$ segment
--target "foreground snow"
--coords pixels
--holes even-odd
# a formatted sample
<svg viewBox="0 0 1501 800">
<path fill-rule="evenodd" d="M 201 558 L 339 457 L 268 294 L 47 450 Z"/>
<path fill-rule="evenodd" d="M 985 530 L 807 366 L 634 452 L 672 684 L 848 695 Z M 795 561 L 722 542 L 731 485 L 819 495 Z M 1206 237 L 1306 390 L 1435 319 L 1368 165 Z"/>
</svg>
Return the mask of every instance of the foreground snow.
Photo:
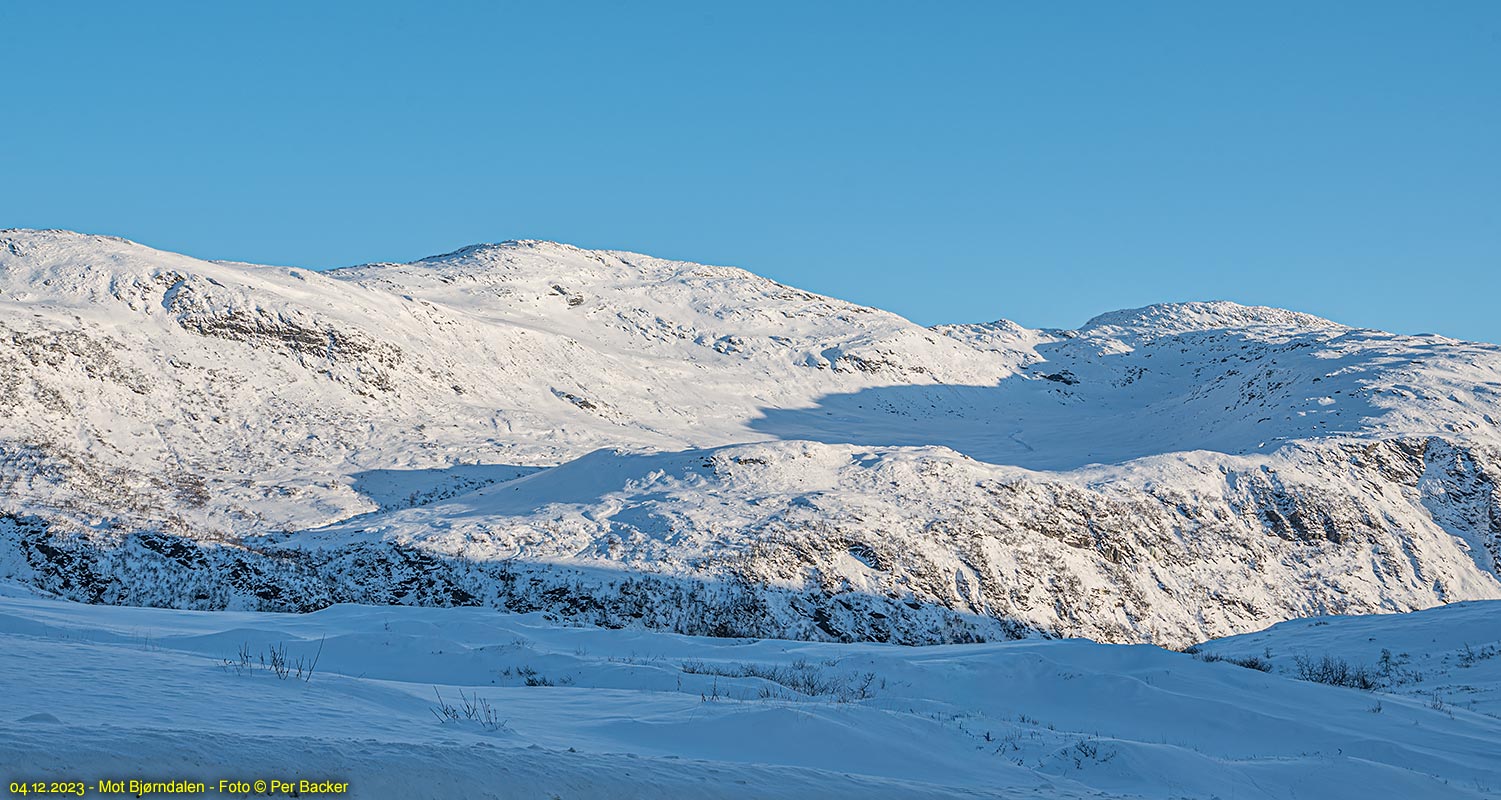
<svg viewBox="0 0 1501 800">
<path fill-rule="evenodd" d="M 1035 639 L 1005 643 L 922 647 L 686 637 L 661 632 L 556 626 L 538 614 L 514 615 L 483 609 L 339 606 L 304 615 L 90 606 L 33 597 L 14 586 L 0 599 L 0 681 L 6 697 L 0 722 L 0 760 L 6 780 L 197 779 L 347 779 L 356 797 L 1238 797 L 1482 797 L 1501 791 L 1501 657 L 1501 603 L 1468 603 L 1417 614 L 1301 621 L 1205 646 L 1197 657 L 1150 647 Z M 1385 647 L 1422 679 L 1373 692 L 1295 680 L 1295 657 L 1330 655 L 1375 668 Z M 259 661 L 281 644 L 293 665 L 320 653 L 311 680 L 279 679 Z M 495 710 L 495 722 L 439 722 L 440 698 L 455 707 L 479 697 Z M 1268 652 L 1275 670 L 1265 673 L 1209 658 Z"/>
</svg>

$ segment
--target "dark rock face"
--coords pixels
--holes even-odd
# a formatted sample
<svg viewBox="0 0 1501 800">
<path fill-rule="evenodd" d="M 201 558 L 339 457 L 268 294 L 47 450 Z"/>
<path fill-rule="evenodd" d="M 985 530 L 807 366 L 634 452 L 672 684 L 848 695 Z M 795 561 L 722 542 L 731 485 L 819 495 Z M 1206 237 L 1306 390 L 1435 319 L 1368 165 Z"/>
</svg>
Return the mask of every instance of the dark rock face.
<svg viewBox="0 0 1501 800">
<path fill-rule="evenodd" d="M 1410 472 L 1421 466 L 1422 470 L 1416 484 L 1425 505 L 1436 522 L 1467 544 L 1480 567 L 1501 575 L 1501 474 L 1495 454 L 1477 452 L 1441 439 L 1426 440 L 1420 454 L 1421 459 Z"/>
<path fill-rule="evenodd" d="M 162 306 L 171 313 L 182 328 L 196 335 L 225 339 L 258 348 L 278 349 L 295 355 L 303 365 L 312 367 L 336 365 L 353 368 L 363 386 L 381 393 L 395 390 L 391 372 L 402 364 L 405 354 L 391 343 L 377 341 L 364 332 L 293 310 L 275 311 L 256 306 L 244 307 L 235 302 L 217 298 L 208 280 L 179 276 L 163 294 Z"/>
<path fill-rule="evenodd" d="M 1182 644 L 1268 619 L 1312 614 L 1375 611 L 1440 603 L 1454 590 L 1454 574 L 1428 571 L 1415 538 L 1396 524 L 1380 498 L 1406 494 L 1425 505 L 1445 530 L 1473 545 L 1476 564 L 1494 574 L 1500 531 L 1497 456 L 1435 438 L 1339 445 L 1308 452 L 1307 460 L 1353 471 L 1358 481 L 1378 485 L 1368 496 L 1262 466 L 1223 475 L 1224 496 L 1215 498 L 1166 486 L 1141 491 L 1095 490 L 1064 482 L 1030 479 L 978 480 L 959 508 L 913 527 L 871 528 L 858 514 L 805 499 L 728 538 L 688 573 L 659 571 L 623 531 L 594 554 L 599 563 L 629 565 L 625 572 L 512 560 L 484 561 L 381 540 L 310 549 L 267 539 L 218 544 L 153 530 L 109 540 L 59 533 L 39 518 L 7 518 L 6 543 L 24 555 L 33 585 L 86 602 L 303 611 L 343 602 L 448 606 L 485 605 L 591 625 L 656 627 L 693 634 L 926 644 L 1016 637 L 1031 631 L 1112 641 Z M 729 455 L 704 458 L 703 471 L 777 468 L 767 457 Z M 1283 575 L 1262 568 L 1290 560 L 1306 565 L 1297 592 L 1288 592 Z M 631 516 L 641 524 L 671 527 L 679 523 L 669 514 Z M 1321 565 L 1359 563 L 1362 572 L 1344 579 Z M 930 478 L 949 486 L 958 478 L 935 464 Z M 851 584 L 850 560 L 869 573 L 865 584 Z M 1180 622 L 1212 612 L 1225 620 L 1216 624 Z M 1185 578 L 1205 569 L 1221 571 L 1215 580 Z M 1373 585 L 1389 587 L 1361 597 L 1349 589 Z"/>
<path fill-rule="evenodd" d="M 717 581 L 648 574 L 611 575 L 603 571 L 541 567 L 505 561 L 482 563 L 384 543 L 362 544 L 328 550 L 310 551 L 216 545 L 160 534 L 132 534 L 105 548 L 96 540 L 53 537 L 41 520 L 0 518 L 0 530 L 25 556 L 36 587 L 81 602 L 176 607 L 199 610 L 234 608 L 303 613 L 338 603 L 437 606 L 489 606 L 516 613 L 543 612 L 559 622 L 617 628 L 637 625 L 692 635 L 844 641 L 876 641 L 911 645 L 981 641 L 1023 637 L 1031 630 L 1019 623 L 958 612 L 933 605 L 851 593 L 775 590 L 733 575 Z"/>
</svg>

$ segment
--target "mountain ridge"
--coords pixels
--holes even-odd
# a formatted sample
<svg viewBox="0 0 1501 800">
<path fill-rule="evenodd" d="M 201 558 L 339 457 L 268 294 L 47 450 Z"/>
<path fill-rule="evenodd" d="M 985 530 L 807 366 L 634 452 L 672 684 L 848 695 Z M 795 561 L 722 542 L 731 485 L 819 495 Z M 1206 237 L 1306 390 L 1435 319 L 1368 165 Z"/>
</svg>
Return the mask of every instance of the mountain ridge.
<svg viewBox="0 0 1501 800">
<path fill-rule="evenodd" d="M 305 609 L 342 601 L 483 604 L 542 611 L 580 622 L 714 633 L 926 642 L 1042 633 L 1179 644 L 1319 612 L 1412 610 L 1454 600 L 1501 598 L 1496 565 L 1501 553 L 1501 347 L 1353 328 L 1297 312 L 1216 302 L 1163 304 L 1102 314 L 1075 330 L 1033 331 L 1007 321 L 932 326 L 782 285 L 746 271 L 533 241 L 477 245 L 406 264 L 375 264 L 325 271 L 201 261 L 112 237 L 5 230 L 0 239 L 0 576 L 84 600 L 191 607 Z"/>
</svg>

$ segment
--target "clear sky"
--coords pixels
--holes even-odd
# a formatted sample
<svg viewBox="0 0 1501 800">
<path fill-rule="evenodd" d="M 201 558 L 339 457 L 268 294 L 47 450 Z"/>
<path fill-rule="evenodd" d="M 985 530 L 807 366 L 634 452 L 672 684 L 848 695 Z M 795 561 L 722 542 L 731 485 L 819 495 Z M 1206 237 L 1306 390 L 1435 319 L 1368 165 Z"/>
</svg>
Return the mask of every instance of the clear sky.
<svg viewBox="0 0 1501 800">
<path fill-rule="evenodd" d="M 746 268 L 801 287 L 893 310 L 925 324 L 1010 318 L 1031 326 L 1073 327 L 1102 311 L 1169 300 L 1218 299 L 1290 307 L 1365 326 L 1501 341 L 1501 2 L 1010 3 L 750 2 L 741 3 L 45 2 L 0 2 L 0 227 L 56 227 L 117 235 L 203 257 L 318 267 L 411 259 L 481 241 L 536 237 Z"/>
</svg>

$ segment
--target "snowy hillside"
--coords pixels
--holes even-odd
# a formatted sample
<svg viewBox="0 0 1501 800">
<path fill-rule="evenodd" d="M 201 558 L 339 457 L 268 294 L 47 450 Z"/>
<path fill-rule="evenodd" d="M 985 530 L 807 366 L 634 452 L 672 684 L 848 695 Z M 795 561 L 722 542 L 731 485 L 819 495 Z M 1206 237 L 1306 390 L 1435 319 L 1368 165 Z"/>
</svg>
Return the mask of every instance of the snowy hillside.
<svg viewBox="0 0 1501 800">
<path fill-rule="evenodd" d="M 84 780 L 119 779 L 341 781 L 351 797 L 722 798 L 1478 798 L 1500 793 L 1501 603 L 1470 603 L 1407 616 L 1308 620 L 1205 646 L 1195 656 L 1151 647 L 1040 640 L 927 647 L 688 637 L 654 631 L 559 627 L 538 614 L 514 615 L 479 609 L 336 606 L 305 615 L 100 607 L 42 599 L 0 588 L 0 675 L 9 701 L 0 715 L 0 760 L 13 780 Z M 1405 682 L 1421 667 L 1420 685 L 1386 683 L 1365 690 L 1302 680 L 1289 673 L 1304 656 L 1379 674 L 1380 651 L 1392 653 Z M 1270 673 L 1217 657 L 1264 658 Z"/>
<path fill-rule="evenodd" d="M 1010 638 L 1031 631 L 1177 646 L 1309 615 L 1413 610 L 1459 600 L 1501 598 L 1501 347 L 1351 328 L 1301 313 L 1223 303 L 1175 304 L 1104 314 L 1076 330 L 1032 331 L 1008 322 L 925 328 L 890 314 L 799 291 L 742 271 L 534 241 L 481 245 L 409 264 L 382 264 L 327 272 L 202 261 L 107 237 L 18 229 L 0 232 L 0 575 L 83 601 L 209 609 L 312 610 L 338 602 L 497 606 L 574 622 L 717 635 L 920 643 Z"/>
</svg>

